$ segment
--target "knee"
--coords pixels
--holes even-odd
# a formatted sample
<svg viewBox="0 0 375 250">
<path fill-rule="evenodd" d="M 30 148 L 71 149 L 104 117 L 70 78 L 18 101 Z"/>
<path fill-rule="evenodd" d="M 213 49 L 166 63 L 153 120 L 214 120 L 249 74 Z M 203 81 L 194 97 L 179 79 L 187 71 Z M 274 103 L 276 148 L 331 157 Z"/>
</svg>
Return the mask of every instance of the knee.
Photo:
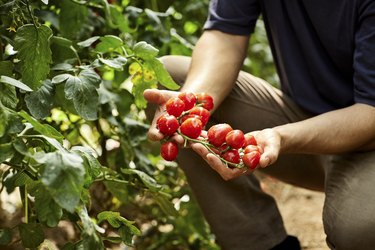
<svg viewBox="0 0 375 250">
<path fill-rule="evenodd" d="M 335 211 L 336 215 L 334 219 L 332 218 L 327 218 L 327 213 L 324 213 L 323 220 L 324 218 L 324 226 L 325 232 L 327 236 L 326 240 L 328 245 L 333 249 L 342 250 L 351 250 L 356 249 L 367 250 L 374 249 L 375 243 L 375 238 L 373 235 L 375 228 L 375 222 L 374 215 L 367 217 L 368 213 L 361 213 L 364 211 L 350 211 L 350 213 L 346 213 L 342 211 Z M 341 208 L 344 210 L 346 208 Z"/>
</svg>

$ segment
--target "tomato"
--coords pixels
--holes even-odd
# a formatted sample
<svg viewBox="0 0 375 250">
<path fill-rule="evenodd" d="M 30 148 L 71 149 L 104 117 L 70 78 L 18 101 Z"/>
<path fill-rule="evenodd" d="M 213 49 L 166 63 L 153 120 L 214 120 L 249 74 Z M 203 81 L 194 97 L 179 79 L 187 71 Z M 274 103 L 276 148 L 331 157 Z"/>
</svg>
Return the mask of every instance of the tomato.
<svg viewBox="0 0 375 250">
<path fill-rule="evenodd" d="M 180 129 L 181 133 L 186 136 L 190 138 L 194 139 L 198 138 L 202 131 L 203 126 L 201 120 L 198 118 L 188 118 L 181 124 Z"/>
<path fill-rule="evenodd" d="M 195 115 L 199 116 L 201 121 L 202 121 L 203 127 L 206 125 L 209 120 L 210 116 L 210 112 L 206 109 L 202 107 L 193 107 L 189 112 L 190 115 Z"/>
<path fill-rule="evenodd" d="M 259 151 L 252 151 L 248 153 L 246 153 L 242 156 L 242 160 L 245 165 L 250 169 L 255 169 L 259 163 L 261 154 L 260 153 Z"/>
<path fill-rule="evenodd" d="M 245 146 L 250 145 L 257 145 L 257 142 L 254 136 L 248 133 L 244 135 L 245 137 Z"/>
<path fill-rule="evenodd" d="M 197 102 L 198 104 L 202 104 L 202 106 L 206 109 L 210 111 L 212 110 L 214 106 L 213 99 L 211 96 L 206 93 L 199 93 L 195 96 L 197 97 Z"/>
<path fill-rule="evenodd" d="M 165 114 L 158 118 L 157 123 L 157 127 L 162 134 L 169 136 L 176 132 L 179 127 L 179 125 L 178 121 L 176 117 L 172 115 Z"/>
<path fill-rule="evenodd" d="M 238 164 L 240 163 L 240 160 L 241 158 L 239 153 L 238 150 L 234 149 L 231 149 L 223 153 L 221 157 L 225 160 L 231 163 Z"/>
<path fill-rule="evenodd" d="M 196 95 L 190 92 L 183 92 L 179 94 L 178 97 L 180 99 L 184 102 L 185 106 L 184 110 L 186 111 L 192 109 L 195 105 L 197 100 Z"/>
<path fill-rule="evenodd" d="M 249 153 L 255 151 L 259 151 L 257 152 L 263 153 L 263 149 L 259 146 L 255 145 L 247 145 L 244 149 L 244 154 Z"/>
<path fill-rule="evenodd" d="M 175 98 L 170 98 L 166 103 L 166 109 L 167 113 L 176 117 L 179 117 L 182 113 L 184 111 L 185 105 L 183 101 L 177 97 L 173 97 Z"/>
<path fill-rule="evenodd" d="M 214 146 L 218 147 L 225 143 L 225 139 L 227 134 L 234 129 L 228 124 L 222 123 L 224 124 L 219 124 L 213 125 L 208 131 L 208 135 L 207 133 L 208 139 L 208 141 Z"/>
<path fill-rule="evenodd" d="M 178 146 L 175 142 L 171 141 L 168 141 L 162 144 L 160 149 L 160 153 L 163 158 L 164 159 L 168 161 L 172 161 L 176 159 L 178 154 Z"/>
<path fill-rule="evenodd" d="M 245 143 L 245 139 L 244 134 L 241 130 L 232 130 L 227 134 L 225 139 L 227 144 L 233 148 L 238 149 L 243 147 Z"/>
</svg>

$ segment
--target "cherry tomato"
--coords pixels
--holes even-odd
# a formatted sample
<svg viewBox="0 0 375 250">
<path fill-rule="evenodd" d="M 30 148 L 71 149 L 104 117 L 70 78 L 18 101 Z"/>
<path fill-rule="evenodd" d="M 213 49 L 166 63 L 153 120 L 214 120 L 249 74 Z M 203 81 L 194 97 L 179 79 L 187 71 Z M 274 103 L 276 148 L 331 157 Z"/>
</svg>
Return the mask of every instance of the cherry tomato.
<svg viewBox="0 0 375 250">
<path fill-rule="evenodd" d="M 225 141 L 226 136 L 229 132 L 233 130 L 231 126 L 228 124 L 222 123 L 224 124 L 219 124 L 213 125 L 208 131 L 208 135 L 207 133 L 208 139 L 208 141 L 214 146 L 218 147 L 222 145 Z"/>
<path fill-rule="evenodd" d="M 258 151 L 259 153 L 263 153 L 263 149 L 259 146 L 255 145 L 247 145 L 244 149 L 244 154 L 249 153 L 254 151 Z"/>
<path fill-rule="evenodd" d="M 185 120 L 187 120 L 189 118 L 196 118 L 201 120 L 200 116 L 192 114 L 185 114 L 187 115 L 183 115 L 179 120 L 181 125 Z"/>
<path fill-rule="evenodd" d="M 227 134 L 225 139 L 227 144 L 233 148 L 236 149 L 242 148 L 243 147 L 245 143 L 245 139 L 244 134 L 242 131 L 237 129 L 238 130 L 233 130 L 231 131 Z"/>
<path fill-rule="evenodd" d="M 206 125 L 209 120 L 210 116 L 210 112 L 206 109 L 202 107 L 193 107 L 189 112 L 189 114 L 193 115 L 197 115 L 199 116 L 201 121 L 202 121 L 203 127 Z"/>
<path fill-rule="evenodd" d="M 250 145 L 257 145 L 257 142 L 254 136 L 248 133 L 244 135 L 245 137 L 245 146 Z"/>
<path fill-rule="evenodd" d="M 169 136 L 176 132 L 179 127 L 179 125 L 178 121 L 176 117 L 172 115 L 165 114 L 158 118 L 157 123 L 157 127 L 162 134 Z"/>
<path fill-rule="evenodd" d="M 197 97 L 197 102 L 198 104 L 202 104 L 204 108 L 210 111 L 212 110 L 214 106 L 213 99 L 211 96 L 206 93 L 199 93 L 195 96 Z"/>
<path fill-rule="evenodd" d="M 221 157 L 225 160 L 232 163 L 237 164 L 239 164 L 241 158 L 239 153 L 238 150 L 234 149 L 231 149 L 223 153 Z"/>
<path fill-rule="evenodd" d="M 194 139 L 198 138 L 201 133 L 203 126 L 201 120 L 197 118 L 188 118 L 181 124 L 180 129 L 181 133 L 186 136 L 190 138 Z"/>
<path fill-rule="evenodd" d="M 260 158 L 261 155 L 259 151 L 252 151 L 248 153 L 247 153 L 242 156 L 242 160 L 245 165 L 250 169 L 255 169 L 258 164 L 259 164 Z"/>
<path fill-rule="evenodd" d="M 183 92 L 179 94 L 178 97 L 180 99 L 184 102 L 185 106 L 184 110 L 186 111 L 189 110 L 195 106 L 197 100 L 196 95 L 190 92 Z"/>
<path fill-rule="evenodd" d="M 175 98 L 170 98 L 166 103 L 166 109 L 167 113 L 176 117 L 179 117 L 182 113 L 184 111 L 185 105 L 183 101 L 177 97 L 173 97 Z"/>
<path fill-rule="evenodd" d="M 163 158 L 164 159 L 168 161 L 173 161 L 177 158 L 178 152 L 178 146 L 175 142 L 171 141 L 168 141 L 162 144 L 160 149 L 160 153 Z"/>
</svg>

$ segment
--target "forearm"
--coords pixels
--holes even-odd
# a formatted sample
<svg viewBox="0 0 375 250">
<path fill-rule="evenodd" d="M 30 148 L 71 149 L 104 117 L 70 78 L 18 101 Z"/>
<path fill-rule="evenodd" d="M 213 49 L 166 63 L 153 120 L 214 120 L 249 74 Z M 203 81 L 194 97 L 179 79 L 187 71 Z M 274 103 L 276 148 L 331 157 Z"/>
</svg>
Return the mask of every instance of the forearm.
<svg viewBox="0 0 375 250">
<path fill-rule="evenodd" d="M 207 92 L 213 97 L 215 104 L 215 108 L 219 105 L 232 88 L 238 76 L 239 71 L 241 68 L 246 54 L 249 38 L 245 36 L 236 36 L 223 33 L 219 31 L 205 31 L 195 47 L 192 58 L 192 61 L 186 81 L 182 91 L 199 92 Z"/>
<path fill-rule="evenodd" d="M 280 153 L 321 153 L 325 154 L 336 153 L 342 153 L 350 151 L 355 151 L 375 149 L 375 108 L 364 104 L 355 104 L 355 105 L 342 109 L 326 113 L 300 122 L 283 125 L 275 128 L 281 138 Z"/>
</svg>

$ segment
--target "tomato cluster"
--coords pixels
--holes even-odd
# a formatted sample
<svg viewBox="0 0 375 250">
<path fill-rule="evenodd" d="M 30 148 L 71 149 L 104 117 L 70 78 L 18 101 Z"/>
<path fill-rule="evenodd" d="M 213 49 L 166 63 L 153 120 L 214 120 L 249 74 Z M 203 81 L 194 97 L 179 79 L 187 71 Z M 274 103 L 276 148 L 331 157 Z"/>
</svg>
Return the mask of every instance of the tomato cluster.
<svg viewBox="0 0 375 250">
<path fill-rule="evenodd" d="M 161 155 L 165 160 L 170 161 L 175 160 L 178 154 L 178 145 L 169 138 L 176 133 L 184 137 L 186 142 L 190 142 L 201 143 L 211 152 L 217 155 L 228 167 L 242 167 L 246 166 L 250 169 L 255 169 L 259 162 L 262 151 L 262 148 L 258 146 L 255 137 L 249 134 L 245 134 L 240 130 L 234 129 L 228 124 L 215 124 L 206 131 L 204 130 L 210 118 L 210 111 L 214 108 L 213 98 L 209 95 L 205 93 L 196 94 L 188 92 L 182 92 L 176 97 L 170 98 L 165 104 L 166 113 L 159 117 L 157 121 L 157 127 L 161 133 L 167 136 L 161 146 Z"/>
</svg>

